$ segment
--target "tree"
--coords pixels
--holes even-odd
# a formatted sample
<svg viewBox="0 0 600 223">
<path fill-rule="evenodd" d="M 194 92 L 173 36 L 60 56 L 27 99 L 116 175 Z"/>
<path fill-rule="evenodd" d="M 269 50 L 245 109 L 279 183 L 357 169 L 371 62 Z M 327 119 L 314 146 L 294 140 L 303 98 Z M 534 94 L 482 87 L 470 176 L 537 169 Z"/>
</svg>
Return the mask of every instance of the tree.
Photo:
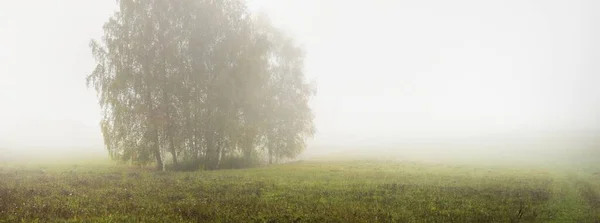
<svg viewBox="0 0 600 223">
<path fill-rule="evenodd" d="M 305 139 L 314 133 L 312 121 L 313 117 L 308 102 L 314 91 L 304 78 L 303 68 L 303 54 L 300 48 L 263 18 L 251 15 L 242 1 L 236 0 L 222 1 L 198 0 L 150 0 L 146 1 L 120 0 L 118 11 L 105 23 L 102 41 L 92 40 L 90 44 L 97 68 L 87 77 L 87 84 L 94 87 L 97 92 L 102 111 L 101 127 L 107 149 L 114 159 L 141 164 L 155 163 L 159 169 L 163 168 L 165 155 L 170 153 L 172 166 L 177 167 L 180 161 L 186 163 L 202 163 L 206 169 L 218 169 L 223 158 L 243 157 L 247 164 L 251 164 L 264 147 L 270 156 L 293 158 L 305 148 Z"/>
<path fill-rule="evenodd" d="M 266 132 L 267 142 L 266 146 L 268 153 L 269 163 L 273 163 L 273 158 L 293 158 L 300 154 L 305 148 L 305 139 L 312 136 L 315 132 L 313 121 L 313 115 L 309 106 L 310 97 L 317 93 L 313 85 L 308 84 L 304 75 L 304 53 L 301 48 L 295 45 L 293 39 L 287 36 L 279 30 L 273 28 L 269 21 L 263 15 L 258 23 L 261 24 L 270 44 L 268 66 L 269 77 L 266 85 L 268 90 L 267 108 L 264 112 L 267 114 L 266 119 Z"/>
</svg>

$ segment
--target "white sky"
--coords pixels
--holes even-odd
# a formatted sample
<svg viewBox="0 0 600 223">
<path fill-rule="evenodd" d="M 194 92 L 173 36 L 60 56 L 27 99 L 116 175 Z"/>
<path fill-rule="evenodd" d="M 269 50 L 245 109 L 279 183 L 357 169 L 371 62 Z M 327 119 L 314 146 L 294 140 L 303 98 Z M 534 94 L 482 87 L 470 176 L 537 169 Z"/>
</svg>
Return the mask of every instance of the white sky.
<svg viewBox="0 0 600 223">
<path fill-rule="evenodd" d="M 492 1 L 466 0 L 447 1 L 439 0 L 393 0 L 355 1 L 333 0 L 249 0 L 252 10 L 266 10 L 276 25 L 287 29 L 307 50 L 306 74 L 318 82 L 318 94 L 313 102 L 318 132 L 310 145 L 349 144 L 361 141 L 401 141 L 405 139 L 466 137 L 512 131 L 530 131 L 554 129 L 589 129 L 599 127 L 600 95 L 599 56 L 600 2 L 592 0 L 514 0 Z M 101 137 L 97 126 L 100 112 L 93 91 L 86 89 L 84 78 L 94 67 L 88 43 L 102 34 L 102 25 L 115 8 L 115 1 L 97 0 L 14 1 L 0 0 L 0 144 L 55 147 L 68 146 L 96 146 Z"/>
</svg>

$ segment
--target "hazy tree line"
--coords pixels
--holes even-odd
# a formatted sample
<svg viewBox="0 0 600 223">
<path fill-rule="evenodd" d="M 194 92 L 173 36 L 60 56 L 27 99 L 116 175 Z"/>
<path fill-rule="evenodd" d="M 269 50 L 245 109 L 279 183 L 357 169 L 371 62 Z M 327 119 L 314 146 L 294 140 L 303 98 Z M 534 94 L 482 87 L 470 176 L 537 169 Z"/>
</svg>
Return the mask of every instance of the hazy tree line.
<svg viewBox="0 0 600 223">
<path fill-rule="evenodd" d="M 303 71 L 303 51 L 279 30 L 272 26 L 266 16 L 257 16 L 249 12 L 242 0 L 118 0 L 119 8 L 103 26 L 104 34 L 101 41 L 92 40 L 90 46 L 97 65 L 87 79 L 87 84 L 94 87 L 97 92 L 102 111 L 101 128 L 105 144 L 112 158 L 141 165 L 154 163 L 161 169 L 168 158 L 175 166 L 193 165 L 211 169 L 222 168 L 224 160 L 238 167 L 252 165 L 262 160 L 272 163 L 275 159 L 296 157 L 305 147 L 306 138 L 314 134 L 313 115 L 307 103 L 316 90 L 305 79 Z"/>
</svg>

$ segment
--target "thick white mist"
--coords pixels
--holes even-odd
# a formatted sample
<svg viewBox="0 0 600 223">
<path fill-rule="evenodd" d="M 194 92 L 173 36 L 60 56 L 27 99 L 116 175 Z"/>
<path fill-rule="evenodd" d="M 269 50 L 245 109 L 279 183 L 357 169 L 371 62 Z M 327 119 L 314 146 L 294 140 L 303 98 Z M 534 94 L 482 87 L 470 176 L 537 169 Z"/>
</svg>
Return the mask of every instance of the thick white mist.
<svg viewBox="0 0 600 223">
<path fill-rule="evenodd" d="M 317 81 L 318 93 L 312 104 L 316 117 L 317 134 L 309 143 L 309 151 L 333 151 L 337 148 L 365 147 L 376 148 L 416 142 L 447 144 L 454 140 L 491 142 L 507 134 L 522 136 L 554 132 L 585 132 L 597 129 L 600 110 L 600 92 L 597 60 L 600 50 L 597 41 L 600 18 L 595 14 L 600 8 L 598 2 L 592 0 L 572 1 L 568 0 L 538 1 L 531 0 L 489 1 L 462 0 L 456 1 L 429 0 L 425 1 L 351 1 L 333 0 L 283 1 L 249 0 L 251 10 L 266 12 L 278 26 L 285 28 L 306 48 L 306 74 Z M 93 68 L 93 62 L 88 46 L 89 39 L 101 37 L 103 23 L 116 7 L 114 0 L 85 2 L 70 0 L 49 2 L 40 0 L 32 2 L 13 1 L 0 7 L 0 80 L 0 147 L 39 148 L 97 148 L 102 139 L 98 130 L 99 112 L 94 92 L 85 88 L 84 78 Z"/>
</svg>

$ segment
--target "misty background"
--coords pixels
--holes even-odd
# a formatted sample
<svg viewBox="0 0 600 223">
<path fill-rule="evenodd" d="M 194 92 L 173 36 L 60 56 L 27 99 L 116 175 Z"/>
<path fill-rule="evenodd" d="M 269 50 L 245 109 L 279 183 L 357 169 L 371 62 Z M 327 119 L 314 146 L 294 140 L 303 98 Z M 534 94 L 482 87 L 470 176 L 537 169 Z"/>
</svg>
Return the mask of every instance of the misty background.
<svg viewBox="0 0 600 223">
<path fill-rule="evenodd" d="M 276 26 L 287 29 L 306 49 L 306 75 L 317 82 L 317 95 L 312 102 L 317 133 L 309 142 L 305 157 L 353 152 L 360 155 L 371 154 L 377 151 L 398 155 L 415 154 L 428 149 L 435 150 L 438 157 L 455 155 L 491 154 L 495 156 L 510 151 L 563 155 L 567 152 L 595 150 L 600 124 L 599 57 L 600 17 L 596 13 L 600 7 L 600 2 L 592 0 L 516 1 L 433 1 L 350 1 L 334 0 L 284 1 L 249 0 L 248 5 L 254 12 L 267 12 Z M 33 1 L 0 1 L 0 147 L 8 157 L 22 155 L 59 158 L 78 155 L 106 156 L 99 127 L 100 111 L 94 91 L 85 87 L 85 78 L 95 66 L 88 43 L 102 35 L 102 25 L 116 9 L 116 1 L 37 0 Z"/>
</svg>

